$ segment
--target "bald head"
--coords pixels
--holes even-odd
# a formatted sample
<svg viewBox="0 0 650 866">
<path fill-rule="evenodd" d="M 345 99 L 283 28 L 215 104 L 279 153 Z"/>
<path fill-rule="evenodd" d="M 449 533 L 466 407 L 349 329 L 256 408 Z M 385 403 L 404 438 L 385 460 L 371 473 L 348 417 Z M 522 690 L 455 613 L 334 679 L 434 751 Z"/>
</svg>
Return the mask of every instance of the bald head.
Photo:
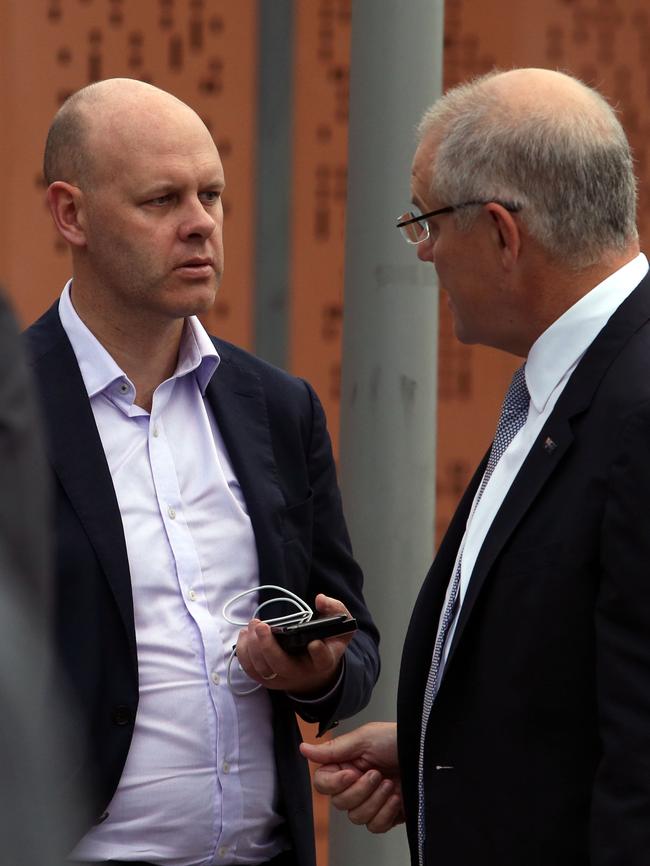
<svg viewBox="0 0 650 866">
<path fill-rule="evenodd" d="M 205 312 L 213 304 L 223 270 L 223 246 L 222 242 L 224 171 L 212 136 L 198 115 L 183 102 L 151 85 L 128 79 L 112 79 L 84 88 L 64 103 L 53 123 L 46 148 L 45 173 L 48 182 L 47 201 L 57 229 L 71 248 L 73 269 L 73 304 L 86 323 L 111 333 L 145 332 L 159 327 L 161 334 L 171 327 L 174 340 L 180 339 L 179 322 L 187 316 Z"/>
<path fill-rule="evenodd" d="M 578 269 L 592 264 L 609 251 L 621 252 L 636 240 L 636 186 L 629 144 L 613 109 L 599 93 L 572 77 L 552 70 L 530 68 L 491 73 L 450 90 L 424 114 L 419 130 L 421 142 L 432 147 L 431 185 L 437 199 L 448 204 L 476 200 L 504 200 L 520 205 L 520 218 L 549 254 Z M 459 221 L 470 221 L 474 215 L 469 211 L 460 211 Z"/>
<path fill-rule="evenodd" d="M 172 95 L 152 85 L 134 79 L 114 78 L 88 85 L 70 96 L 58 111 L 50 128 L 45 148 L 43 172 L 47 185 L 59 180 L 85 187 L 91 179 L 97 182 L 110 161 L 105 158 L 108 153 L 114 156 L 131 153 L 133 148 L 137 148 L 141 137 L 155 135 L 156 131 L 180 123 L 198 124 L 204 127 L 206 136 L 210 135 L 198 115 L 187 105 Z"/>
<path fill-rule="evenodd" d="M 488 98 L 494 99 L 503 114 L 515 114 L 521 119 L 528 115 L 545 116 L 557 116 L 558 112 L 580 113 L 584 112 L 592 114 L 595 120 L 599 115 L 609 114 L 610 108 L 600 95 L 580 81 L 566 74 L 552 70 L 537 68 L 524 68 L 501 72 L 495 72 L 476 82 L 478 90 L 483 92 Z"/>
</svg>

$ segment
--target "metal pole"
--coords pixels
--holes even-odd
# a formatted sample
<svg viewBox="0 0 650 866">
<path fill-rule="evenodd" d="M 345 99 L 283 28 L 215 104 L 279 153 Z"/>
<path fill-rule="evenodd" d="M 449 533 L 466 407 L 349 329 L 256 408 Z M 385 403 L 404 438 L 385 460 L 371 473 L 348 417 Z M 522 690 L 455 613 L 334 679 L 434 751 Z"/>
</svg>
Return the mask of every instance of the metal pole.
<svg viewBox="0 0 650 866">
<path fill-rule="evenodd" d="M 255 270 L 254 350 L 257 355 L 280 367 L 287 367 L 290 206 L 291 174 L 292 51 L 294 11 L 292 0 L 276 0 L 272 3 L 259 2 L 259 92 L 257 164 L 257 196 Z"/>
<path fill-rule="evenodd" d="M 432 558 L 434 525 L 437 298 L 434 269 L 419 262 L 414 250 L 405 244 L 395 227 L 396 216 L 410 204 L 410 166 L 415 146 L 414 128 L 423 110 L 440 94 L 444 0 L 354 0 L 352 18 L 351 86 L 342 391 L 341 480 L 344 502 L 355 553 L 365 572 L 365 596 L 382 633 L 382 674 L 369 708 L 345 727 L 354 727 L 366 720 L 395 720 L 396 689 L 403 639 L 415 597 Z M 402 827 L 378 837 L 350 824 L 346 816 L 333 811 L 330 832 L 330 866 L 401 866 L 409 862 L 406 838 Z"/>
</svg>

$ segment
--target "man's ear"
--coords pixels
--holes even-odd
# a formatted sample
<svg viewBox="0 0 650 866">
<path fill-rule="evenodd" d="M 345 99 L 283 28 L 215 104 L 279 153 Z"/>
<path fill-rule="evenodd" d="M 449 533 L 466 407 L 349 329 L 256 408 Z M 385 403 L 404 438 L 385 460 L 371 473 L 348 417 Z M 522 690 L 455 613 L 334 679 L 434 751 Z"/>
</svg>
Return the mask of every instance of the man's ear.
<svg viewBox="0 0 650 866">
<path fill-rule="evenodd" d="M 48 205 L 57 229 L 64 239 L 73 247 L 84 247 L 86 242 L 85 223 L 83 209 L 83 192 L 77 187 L 64 181 L 56 181 L 49 186 L 46 195 Z"/>
<path fill-rule="evenodd" d="M 520 228 L 513 214 L 501 205 L 491 202 L 486 207 L 493 222 L 496 240 L 503 267 L 507 270 L 511 270 L 518 262 L 522 244 L 522 237 Z"/>
</svg>

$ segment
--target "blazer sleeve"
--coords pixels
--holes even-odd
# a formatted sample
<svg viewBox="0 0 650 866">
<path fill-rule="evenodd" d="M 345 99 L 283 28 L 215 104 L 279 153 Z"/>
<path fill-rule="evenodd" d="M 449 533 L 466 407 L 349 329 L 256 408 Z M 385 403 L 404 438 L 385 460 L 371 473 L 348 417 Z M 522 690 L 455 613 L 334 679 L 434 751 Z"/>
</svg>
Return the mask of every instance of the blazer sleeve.
<svg viewBox="0 0 650 866">
<path fill-rule="evenodd" d="M 596 665 L 596 687 L 601 755 L 594 782 L 591 833 L 591 866 L 645 866 L 650 852 L 650 519 L 648 505 L 650 490 L 650 404 L 645 404 L 628 418 L 618 438 L 617 454 L 611 465 L 601 537 L 601 570 L 595 617 Z"/>
<path fill-rule="evenodd" d="M 311 434 L 308 438 L 306 457 L 313 502 L 312 555 L 307 593 L 312 599 L 320 592 L 341 600 L 357 620 L 358 629 L 345 654 L 343 676 L 333 694 L 319 702 L 307 704 L 292 700 L 295 711 L 306 721 L 319 723 L 319 737 L 341 719 L 354 715 L 366 706 L 379 673 L 379 635 L 364 601 L 362 573 L 352 554 L 351 544 L 344 518 L 334 461 L 323 408 L 316 394 L 308 383 L 304 383 L 309 395 L 311 415 Z"/>
</svg>

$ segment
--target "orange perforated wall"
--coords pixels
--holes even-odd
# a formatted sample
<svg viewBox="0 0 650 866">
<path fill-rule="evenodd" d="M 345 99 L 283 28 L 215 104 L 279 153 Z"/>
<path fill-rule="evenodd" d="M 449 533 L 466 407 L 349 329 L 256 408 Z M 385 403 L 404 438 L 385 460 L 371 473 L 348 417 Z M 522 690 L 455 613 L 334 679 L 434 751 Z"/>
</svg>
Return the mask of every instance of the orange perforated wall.
<svg viewBox="0 0 650 866">
<path fill-rule="evenodd" d="M 0 33 L 2 131 L 0 138 L 0 176 L 6 204 L 0 211 L 0 281 L 7 286 L 22 321 L 27 325 L 57 297 L 69 275 L 68 252 L 57 236 L 43 202 L 41 159 L 45 136 L 54 113 L 67 95 L 90 82 L 116 76 L 141 78 L 170 91 L 194 107 L 212 131 L 222 157 L 228 186 L 225 198 L 226 275 L 215 308 L 207 318 L 208 326 L 230 340 L 250 346 L 252 331 L 252 219 L 254 199 L 258 3 L 248 0 L 234 4 L 221 0 L 47 0 L 40 2 L 3 0 Z"/>
<path fill-rule="evenodd" d="M 291 369 L 312 382 L 324 403 L 335 450 L 338 443 L 341 339 L 342 332 L 345 210 L 347 179 L 347 152 L 351 0 L 314 0 L 296 3 L 294 65 L 293 170 L 290 283 L 291 292 L 289 357 Z"/>
</svg>

